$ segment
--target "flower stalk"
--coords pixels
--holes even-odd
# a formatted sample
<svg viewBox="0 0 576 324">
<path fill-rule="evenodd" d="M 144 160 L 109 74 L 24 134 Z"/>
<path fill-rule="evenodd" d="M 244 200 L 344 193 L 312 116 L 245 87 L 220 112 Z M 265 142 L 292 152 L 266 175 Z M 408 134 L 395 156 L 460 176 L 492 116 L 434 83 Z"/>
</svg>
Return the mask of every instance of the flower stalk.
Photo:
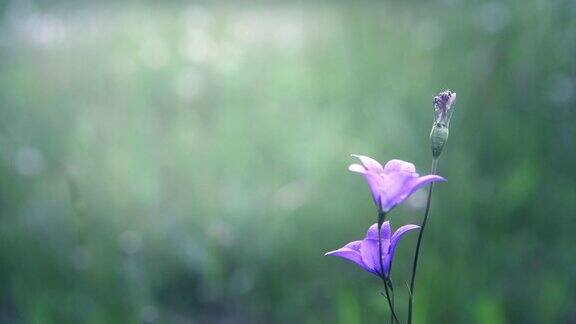
<svg viewBox="0 0 576 324">
<path fill-rule="evenodd" d="M 412 324 L 413 302 L 414 292 L 416 275 L 418 263 L 420 249 L 422 241 L 423 235 L 427 222 L 429 214 L 434 183 L 433 182 L 429 184 L 429 188 L 424 216 L 419 232 L 416 245 L 413 262 L 410 283 L 409 291 L 408 314 L 408 324 Z M 433 158 L 431 169 L 431 174 L 435 174 L 437 169 L 438 162 L 438 158 Z"/>
<path fill-rule="evenodd" d="M 382 274 L 381 276 L 384 286 L 386 299 L 387 299 L 391 314 L 390 321 L 392 323 L 400 323 L 395 312 L 394 301 L 394 295 L 393 288 L 389 284 L 390 280 L 389 279 L 389 275 Z M 378 216 L 378 241 L 379 259 L 379 263 L 380 269 L 384 269 L 383 258 L 382 238 L 381 231 L 382 225 L 384 221 L 386 213 L 379 211 Z"/>
<path fill-rule="evenodd" d="M 434 119 L 432 129 L 430 135 L 430 143 L 433 156 L 430 175 L 435 175 L 437 171 L 438 160 L 447 141 L 449 136 L 449 126 L 451 117 L 454 111 L 454 105 L 456 98 L 456 93 L 449 90 L 441 92 L 433 98 L 434 113 Z M 415 249 L 409 289 L 408 314 L 408 324 L 412 323 L 414 293 L 416 276 L 419 256 L 423 236 L 429 216 L 434 183 L 430 182 L 429 188 L 423 220 L 419 232 Z"/>
</svg>

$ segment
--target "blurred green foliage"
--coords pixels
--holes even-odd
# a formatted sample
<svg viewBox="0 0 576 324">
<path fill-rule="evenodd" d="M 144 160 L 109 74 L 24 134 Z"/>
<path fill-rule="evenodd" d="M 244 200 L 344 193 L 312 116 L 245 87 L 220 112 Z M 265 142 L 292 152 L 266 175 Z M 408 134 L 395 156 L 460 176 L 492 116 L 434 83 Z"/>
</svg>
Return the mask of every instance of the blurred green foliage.
<svg viewBox="0 0 576 324">
<path fill-rule="evenodd" d="M 450 182 L 437 186 L 424 245 L 416 291 L 416 323 L 576 323 L 576 222 L 576 2 L 537 0 L 497 2 L 446 0 L 437 2 L 225 2 L 190 4 L 179 2 L 140 2 L 114 3 L 9 1 L 0 6 L 0 323 L 383 323 L 389 318 L 378 280 L 340 259 L 323 257 L 323 253 L 362 236 L 376 216 L 364 180 L 346 170 L 351 153 L 367 154 L 383 161 L 394 158 L 414 161 L 421 173 L 426 173 L 430 162 L 428 138 L 432 119 L 432 96 L 448 87 L 459 93 L 449 141 L 438 169 Z M 415 235 L 409 235 L 400 245 L 394 271 L 400 317 L 405 318 L 406 284 Z M 422 191 L 389 215 L 394 227 L 421 220 L 423 198 Z"/>
</svg>

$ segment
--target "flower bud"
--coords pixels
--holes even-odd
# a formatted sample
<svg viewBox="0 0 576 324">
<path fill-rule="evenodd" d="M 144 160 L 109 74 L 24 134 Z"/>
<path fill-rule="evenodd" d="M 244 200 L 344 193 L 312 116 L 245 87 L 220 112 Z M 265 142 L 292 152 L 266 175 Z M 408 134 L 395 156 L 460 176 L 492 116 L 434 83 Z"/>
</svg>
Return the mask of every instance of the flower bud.
<svg viewBox="0 0 576 324">
<path fill-rule="evenodd" d="M 430 136 L 432 153 L 434 158 L 438 158 L 440 155 L 449 135 L 449 125 L 452 114 L 454 110 L 453 106 L 456 99 L 456 94 L 450 90 L 443 91 L 433 98 L 434 112 L 434 121 Z"/>
<path fill-rule="evenodd" d="M 449 134 L 449 128 L 440 124 L 435 123 L 432 128 L 430 136 L 432 153 L 434 158 L 438 158 L 440 155 L 444 146 L 447 141 Z"/>
</svg>

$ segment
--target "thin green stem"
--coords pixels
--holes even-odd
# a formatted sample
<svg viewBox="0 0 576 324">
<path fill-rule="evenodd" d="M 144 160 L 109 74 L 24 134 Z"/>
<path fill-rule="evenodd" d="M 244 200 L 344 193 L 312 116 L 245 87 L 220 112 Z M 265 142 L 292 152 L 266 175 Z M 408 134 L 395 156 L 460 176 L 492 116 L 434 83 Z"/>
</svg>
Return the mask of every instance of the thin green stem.
<svg viewBox="0 0 576 324">
<path fill-rule="evenodd" d="M 395 312 L 394 308 L 393 297 L 393 293 L 391 292 L 386 280 L 383 276 L 382 278 L 385 290 L 385 295 L 388 302 L 388 305 L 391 311 L 390 322 L 393 323 L 399 323 L 399 321 Z"/>
<path fill-rule="evenodd" d="M 385 290 L 386 297 L 391 313 L 391 320 L 390 318 L 391 323 L 400 323 L 395 312 L 394 308 L 393 295 L 393 290 L 391 295 L 391 292 L 389 288 L 388 282 L 389 280 L 385 277 L 383 263 L 382 239 L 381 238 L 381 227 L 384 220 L 384 215 L 379 213 L 378 230 L 378 234 L 379 256 L 379 263 L 381 273 L 381 277 L 383 281 Z"/>
<path fill-rule="evenodd" d="M 413 304 L 414 290 L 418 261 L 420 249 L 424 231 L 426 226 L 430 210 L 432 193 L 433 192 L 434 182 L 430 183 L 427 199 L 426 207 L 423 220 L 421 226 L 418 237 L 414 256 L 411 276 L 410 285 L 409 295 L 408 310 L 408 324 L 412 324 Z M 436 174 L 437 167 L 438 163 L 438 159 L 434 158 L 432 161 L 431 170 L 431 174 Z"/>
<path fill-rule="evenodd" d="M 391 303 L 393 308 L 395 309 L 395 297 L 393 285 L 391 276 L 393 264 L 391 263 L 388 270 L 388 275 L 386 278 L 387 283 L 390 290 L 390 294 L 392 299 Z"/>
<path fill-rule="evenodd" d="M 390 276 L 391 271 L 390 269 L 390 271 L 387 279 L 387 283 L 389 287 L 391 298 L 391 304 L 393 309 L 395 309 L 395 301 L 394 303 L 395 298 L 393 286 L 391 279 L 391 274 Z M 398 318 L 396 318 L 397 323 L 398 322 Z M 392 315 L 391 318 L 393 317 Z M 395 315 L 394 313 L 393 315 Z"/>
</svg>

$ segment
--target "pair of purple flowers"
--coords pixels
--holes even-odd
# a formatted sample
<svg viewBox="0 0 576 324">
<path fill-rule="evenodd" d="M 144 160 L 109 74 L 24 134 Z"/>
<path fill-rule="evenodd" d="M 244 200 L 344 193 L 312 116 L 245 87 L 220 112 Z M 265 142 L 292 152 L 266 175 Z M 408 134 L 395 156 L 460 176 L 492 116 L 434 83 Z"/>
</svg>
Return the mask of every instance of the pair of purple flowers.
<svg viewBox="0 0 576 324">
<path fill-rule="evenodd" d="M 430 145 L 432 156 L 431 174 L 420 177 L 412 163 L 399 160 L 390 160 L 384 167 L 377 161 L 367 156 L 355 155 L 362 163 L 349 165 L 349 170 L 363 175 L 369 186 L 373 200 L 378 210 L 378 223 L 372 225 L 368 230 L 364 239 L 351 242 L 341 248 L 325 254 L 340 257 L 353 262 L 365 270 L 381 278 L 384 284 L 385 294 L 391 314 L 390 323 L 399 323 L 394 306 L 394 291 L 390 273 L 395 251 L 399 240 L 409 231 L 419 228 L 412 266 L 409 289 L 407 324 L 412 324 L 414 292 L 419 253 L 425 228 L 429 214 L 433 187 L 434 182 L 446 181 L 443 177 L 435 175 L 438 164 L 438 160 L 449 136 L 449 126 L 457 94 L 447 89 L 433 98 L 434 118 L 430 136 Z M 387 213 L 419 189 L 429 184 L 429 188 L 424 215 L 421 226 L 410 224 L 402 226 L 392 233 L 390 222 L 384 221 Z"/>
<path fill-rule="evenodd" d="M 412 194 L 429 183 L 441 181 L 446 181 L 443 177 L 436 175 L 419 176 L 413 164 L 400 160 L 390 160 L 384 167 L 377 161 L 367 156 L 353 155 L 359 159 L 362 164 L 353 164 L 349 166 L 349 170 L 363 175 L 369 186 L 375 204 L 382 217 L 397 205 L 401 203 Z M 384 279 L 389 277 L 391 267 L 396 247 L 399 241 L 408 231 L 421 227 L 413 224 L 401 226 L 392 235 L 391 224 L 387 221 L 381 223 L 379 236 L 378 230 L 379 224 L 373 224 L 368 230 L 364 239 L 351 242 L 338 249 L 325 254 L 340 257 L 353 262 L 365 270 Z"/>
</svg>

